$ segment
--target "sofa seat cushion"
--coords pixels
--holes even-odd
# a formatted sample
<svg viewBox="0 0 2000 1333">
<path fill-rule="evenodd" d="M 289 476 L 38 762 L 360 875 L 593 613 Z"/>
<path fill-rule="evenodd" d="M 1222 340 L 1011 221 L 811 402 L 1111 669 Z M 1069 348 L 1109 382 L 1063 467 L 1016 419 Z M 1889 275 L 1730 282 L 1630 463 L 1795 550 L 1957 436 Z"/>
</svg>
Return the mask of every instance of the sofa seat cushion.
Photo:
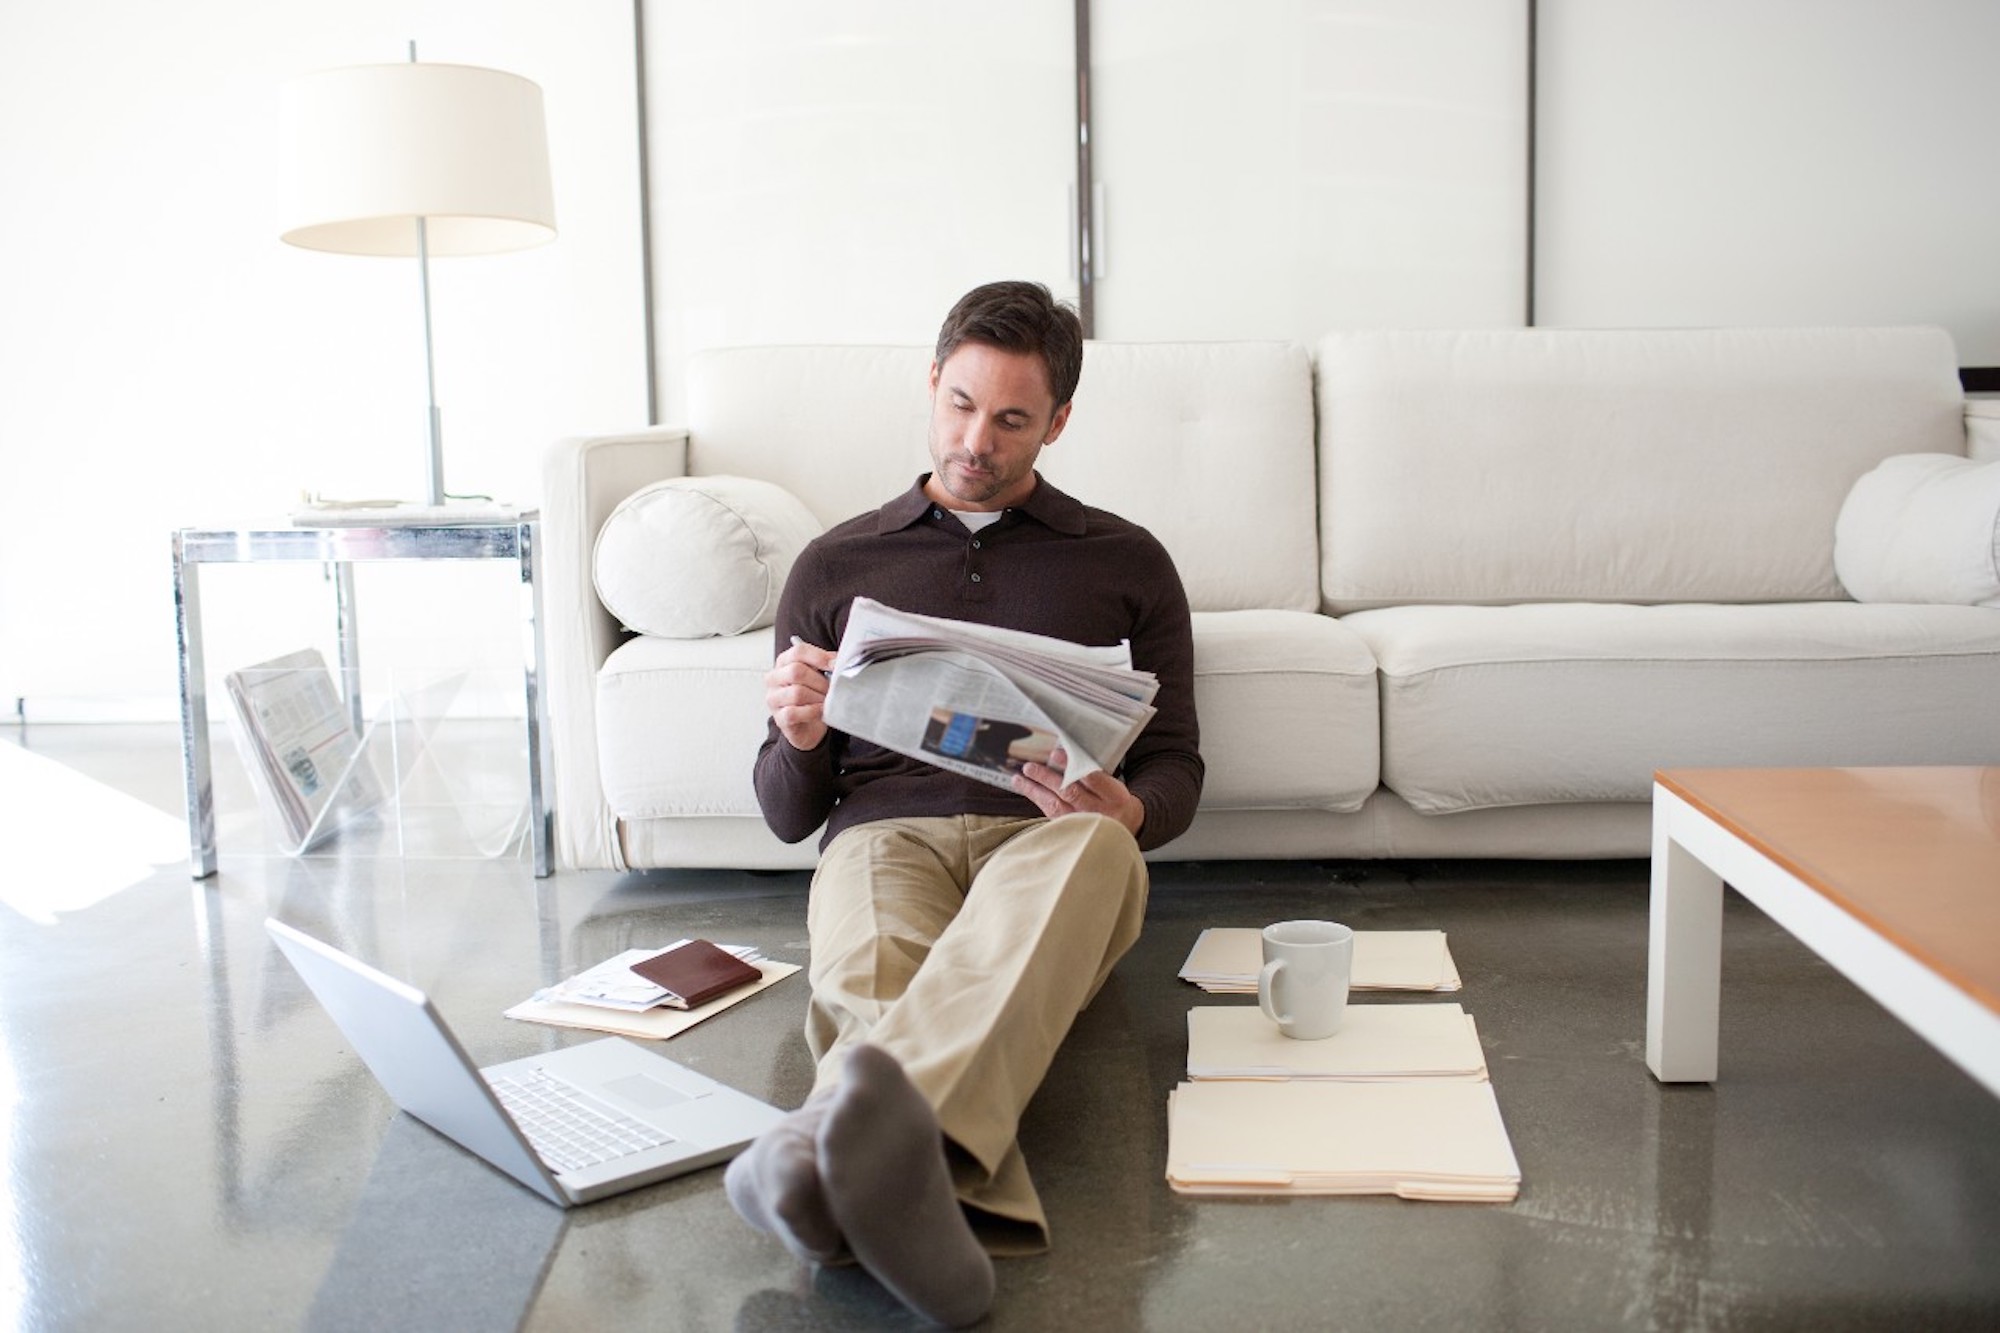
<svg viewBox="0 0 2000 1333">
<path fill-rule="evenodd" d="M 1206 776 L 1201 806 L 1203 810 L 1314 809 L 1347 813 L 1358 809 L 1379 783 L 1379 730 L 1375 661 L 1366 644 L 1341 622 L 1313 613 L 1278 611 L 1194 612 L 1195 690 Z"/>
<path fill-rule="evenodd" d="M 773 636 L 766 629 L 728 637 L 698 639 L 632 638 L 614 651 L 600 669 L 596 686 L 600 776 L 608 806 L 620 820 L 676 816 L 741 815 L 760 818 L 752 780 L 753 760 L 766 735 L 763 679 L 773 656 Z"/>
<path fill-rule="evenodd" d="M 1383 782 L 1421 813 L 1437 813 L 1546 802 L 1645 800 L 1656 768 L 1679 766 L 1840 766 L 2000 763 L 2000 710 L 1992 702 L 2000 671 L 2000 613 L 1980 607 L 1842 603 L 1746 605 L 1537 604 L 1506 607 L 1406 607 L 1357 612 L 1343 621 L 1369 645 L 1382 669 Z"/>
<path fill-rule="evenodd" d="M 1379 783 L 1375 661 L 1362 640 L 1338 621 L 1310 612 L 1232 611 L 1193 614 L 1197 700 L 1207 772 L 1202 808 L 1357 810 Z M 750 770 L 766 732 L 762 682 L 774 649 L 768 631 L 690 641 L 637 636 L 613 651 L 598 675 L 599 772 L 610 809 L 621 820 L 698 815 L 759 815 Z"/>
</svg>

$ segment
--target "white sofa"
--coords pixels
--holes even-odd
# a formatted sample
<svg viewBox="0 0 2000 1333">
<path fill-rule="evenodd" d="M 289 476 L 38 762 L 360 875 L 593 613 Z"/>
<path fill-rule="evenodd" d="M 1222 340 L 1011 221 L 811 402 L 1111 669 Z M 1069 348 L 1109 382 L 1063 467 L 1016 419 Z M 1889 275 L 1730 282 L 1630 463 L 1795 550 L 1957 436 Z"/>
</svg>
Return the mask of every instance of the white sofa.
<svg viewBox="0 0 2000 1333">
<path fill-rule="evenodd" d="M 1199 815 L 1158 858 L 1602 857 L 1646 855 L 1651 773 L 1661 766 L 2000 763 L 2000 608 L 1975 603 L 1997 560 L 1991 506 L 2000 460 L 2000 405 L 1963 398 L 1948 336 L 1923 328 L 1814 330 L 1373 332 L 1331 334 L 1312 348 L 1282 343 L 1090 344 L 1069 430 L 1044 457 L 1044 475 L 1070 493 L 1147 525 L 1176 557 L 1194 609 L 1198 703 L 1208 778 Z M 816 839 L 788 847 L 765 831 L 752 793 L 751 762 L 765 731 L 761 678 L 773 651 L 769 629 L 688 639 L 625 632 L 593 588 L 656 580 L 667 598 L 699 596 L 720 577 L 685 525 L 659 536 L 632 527 L 667 477 L 754 478 L 784 488 L 823 526 L 880 504 L 925 471 L 925 347 L 801 346 L 710 351 L 690 365 L 687 426 L 563 441 L 547 455 L 542 555 L 559 864 L 580 867 L 809 866 Z M 1947 524 L 1900 492 L 1859 507 L 1857 482 L 1897 455 L 1944 455 Z M 1897 601 L 1854 601 L 1836 574 L 1836 521 L 1851 579 L 1899 589 Z M 597 535 L 621 502 L 641 491 L 606 537 L 618 570 L 593 571 Z M 1952 545 L 1956 585 L 1932 576 L 1937 549 Z"/>
</svg>

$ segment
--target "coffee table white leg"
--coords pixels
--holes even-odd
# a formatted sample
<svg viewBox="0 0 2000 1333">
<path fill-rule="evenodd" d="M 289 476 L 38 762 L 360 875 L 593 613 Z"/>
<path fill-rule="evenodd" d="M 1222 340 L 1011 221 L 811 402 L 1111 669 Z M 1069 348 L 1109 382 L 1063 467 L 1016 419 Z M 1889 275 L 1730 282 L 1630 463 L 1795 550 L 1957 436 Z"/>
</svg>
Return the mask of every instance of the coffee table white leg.
<svg viewBox="0 0 2000 1333">
<path fill-rule="evenodd" d="M 1676 797 L 1658 787 L 1654 788 L 1646 1055 L 1649 1068 L 1663 1082 L 1713 1082 L 1717 1076 L 1723 879 L 1674 839 L 1675 825 L 1682 821 L 1701 818 Z"/>
</svg>

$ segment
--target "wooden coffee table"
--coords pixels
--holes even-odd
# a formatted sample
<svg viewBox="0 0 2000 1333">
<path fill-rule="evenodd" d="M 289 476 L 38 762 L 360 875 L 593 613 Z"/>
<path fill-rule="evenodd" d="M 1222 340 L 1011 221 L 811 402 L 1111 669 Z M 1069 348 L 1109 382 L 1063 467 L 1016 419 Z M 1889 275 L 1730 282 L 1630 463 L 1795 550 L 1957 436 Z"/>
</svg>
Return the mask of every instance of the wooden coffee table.
<svg viewBox="0 0 2000 1333">
<path fill-rule="evenodd" d="M 2000 1096 L 2000 767 L 1668 770 L 1655 774 L 1647 1029 L 1647 1064 L 1661 1082 L 1713 1082 L 1717 1075 L 1722 887 L 1733 887 L 1996 1094 Z"/>
</svg>

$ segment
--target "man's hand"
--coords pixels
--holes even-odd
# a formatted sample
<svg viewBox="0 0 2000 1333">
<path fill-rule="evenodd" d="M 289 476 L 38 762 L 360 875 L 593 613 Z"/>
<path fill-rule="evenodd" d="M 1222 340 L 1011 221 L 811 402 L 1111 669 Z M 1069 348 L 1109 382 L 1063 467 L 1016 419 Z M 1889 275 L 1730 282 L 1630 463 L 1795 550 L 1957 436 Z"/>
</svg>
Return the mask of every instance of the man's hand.
<svg viewBox="0 0 2000 1333">
<path fill-rule="evenodd" d="M 1144 822 L 1145 810 L 1142 802 L 1116 777 L 1101 769 L 1086 775 L 1074 784 L 1064 785 L 1063 770 L 1067 763 L 1067 754 L 1060 747 L 1050 754 L 1051 766 L 1028 762 L 1014 778 L 1014 789 L 1032 801 L 1050 818 L 1073 812 L 1101 813 L 1116 820 L 1137 837 Z"/>
<path fill-rule="evenodd" d="M 829 729 L 823 716 L 829 681 L 828 674 L 836 658 L 832 651 L 794 639 L 793 644 L 778 656 L 765 678 L 767 709 L 784 739 L 797 750 L 815 749 L 824 739 Z"/>
</svg>

